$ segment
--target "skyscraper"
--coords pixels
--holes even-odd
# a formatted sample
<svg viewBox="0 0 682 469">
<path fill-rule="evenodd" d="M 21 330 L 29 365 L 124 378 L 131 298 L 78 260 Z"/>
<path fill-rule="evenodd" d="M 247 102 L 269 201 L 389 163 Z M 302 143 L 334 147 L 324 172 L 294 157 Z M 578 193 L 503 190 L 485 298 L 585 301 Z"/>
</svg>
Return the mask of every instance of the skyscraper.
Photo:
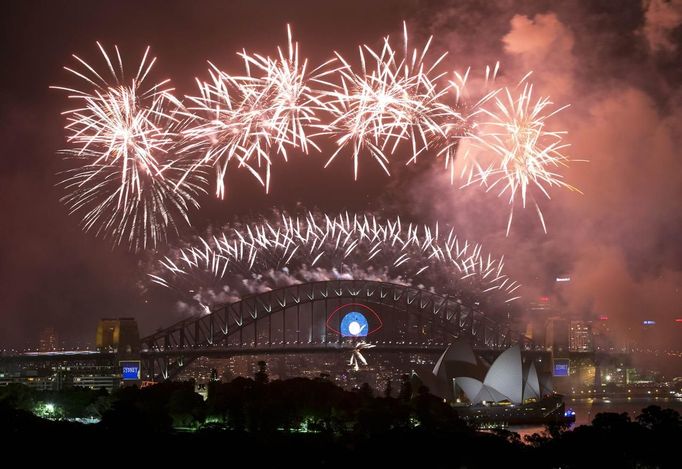
<svg viewBox="0 0 682 469">
<path fill-rule="evenodd" d="M 53 327 L 46 327 L 40 331 L 39 346 L 39 352 L 48 352 L 57 350 L 59 346 L 59 339 L 58 335 L 56 331 Z"/>
<path fill-rule="evenodd" d="M 139 352 L 140 345 L 139 340 L 139 333 L 137 323 L 134 318 L 122 318 L 114 319 L 110 318 L 100 319 L 98 326 L 96 336 L 96 346 L 98 350 L 105 350 L 116 351 L 120 358 L 135 358 Z"/>
<path fill-rule="evenodd" d="M 539 317 L 546 317 L 554 312 L 549 296 L 541 296 L 535 301 L 530 301 L 529 306 L 530 312 L 534 314 L 534 316 Z"/>
<path fill-rule="evenodd" d="M 554 305 L 552 303 L 549 296 L 539 296 L 536 300 L 529 302 L 528 307 L 529 314 L 526 326 L 526 336 L 537 343 L 541 344 L 545 342 L 546 328 L 547 319 L 555 315 Z"/>
<path fill-rule="evenodd" d="M 570 320 L 569 341 L 569 350 L 572 352 L 590 352 L 594 349 L 593 345 L 592 330 L 591 324 L 588 321 Z"/>
<path fill-rule="evenodd" d="M 552 351 L 554 357 L 567 357 L 569 350 L 569 321 L 566 320 L 559 317 L 550 317 L 546 323 L 546 328 L 545 345 L 547 350 Z"/>
</svg>

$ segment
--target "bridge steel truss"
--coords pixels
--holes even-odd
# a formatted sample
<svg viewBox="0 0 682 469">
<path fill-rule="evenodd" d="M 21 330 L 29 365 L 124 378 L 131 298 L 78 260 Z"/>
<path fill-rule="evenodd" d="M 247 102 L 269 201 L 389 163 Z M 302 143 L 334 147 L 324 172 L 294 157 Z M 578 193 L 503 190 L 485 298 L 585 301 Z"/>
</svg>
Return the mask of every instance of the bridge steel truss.
<svg viewBox="0 0 682 469">
<path fill-rule="evenodd" d="M 156 380 L 171 379 L 195 359 L 201 356 L 220 355 L 225 356 L 249 353 L 302 353 L 339 349 L 348 339 L 326 329 L 329 312 L 345 302 L 357 302 L 380 310 L 379 314 L 386 323 L 381 334 L 371 337 L 370 342 L 377 343 L 377 351 L 383 348 L 396 351 L 435 348 L 441 349 L 455 337 L 468 337 L 474 347 L 497 350 L 519 343 L 526 349 L 531 343 L 522 335 L 500 325 L 483 314 L 468 307 L 458 298 L 441 295 L 416 287 L 366 280 L 330 280 L 288 286 L 244 298 L 240 301 L 217 308 L 210 314 L 195 318 L 186 319 L 142 339 L 142 353 L 147 375 Z"/>
</svg>

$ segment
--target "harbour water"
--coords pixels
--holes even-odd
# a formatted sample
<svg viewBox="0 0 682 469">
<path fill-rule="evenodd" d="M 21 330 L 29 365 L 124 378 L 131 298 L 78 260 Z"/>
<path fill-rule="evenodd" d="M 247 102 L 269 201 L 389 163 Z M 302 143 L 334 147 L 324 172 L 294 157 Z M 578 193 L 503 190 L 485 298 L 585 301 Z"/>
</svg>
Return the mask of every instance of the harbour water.
<svg viewBox="0 0 682 469">
<path fill-rule="evenodd" d="M 640 413 L 642 409 L 651 405 L 657 405 L 663 408 L 671 408 L 682 413 L 682 398 L 637 397 L 629 398 L 573 398 L 567 397 L 565 400 L 565 407 L 576 412 L 576 420 L 571 428 L 582 425 L 590 424 L 597 413 L 605 412 L 620 413 L 627 412 L 632 420 Z M 545 430 L 545 426 L 511 426 L 507 429 L 517 433 L 522 437 L 535 433 L 540 433 Z"/>
</svg>

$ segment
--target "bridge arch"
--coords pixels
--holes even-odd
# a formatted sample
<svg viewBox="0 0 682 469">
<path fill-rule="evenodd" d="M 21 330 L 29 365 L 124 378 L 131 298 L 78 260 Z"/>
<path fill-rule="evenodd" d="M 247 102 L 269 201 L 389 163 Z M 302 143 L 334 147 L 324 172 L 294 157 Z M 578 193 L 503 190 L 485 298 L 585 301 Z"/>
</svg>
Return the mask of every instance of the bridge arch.
<svg viewBox="0 0 682 469">
<path fill-rule="evenodd" d="M 239 301 L 216 308 L 212 313 L 200 317 L 186 319 L 142 339 L 142 347 L 148 375 L 157 379 L 173 378 L 198 356 L 221 355 L 225 356 L 248 353 L 295 353 L 342 348 L 350 340 L 326 328 L 329 313 L 345 302 L 356 302 L 368 305 L 380 312 L 385 327 L 369 340 L 380 349 L 407 350 L 436 348 L 442 350 L 453 338 L 465 336 L 476 348 L 499 349 L 518 343 L 528 346 L 529 342 L 525 337 L 492 320 L 483 313 L 467 306 L 459 298 L 442 295 L 412 286 L 366 280 L 330 280 L 292 285 L 246 297 Z"/>
</svg>

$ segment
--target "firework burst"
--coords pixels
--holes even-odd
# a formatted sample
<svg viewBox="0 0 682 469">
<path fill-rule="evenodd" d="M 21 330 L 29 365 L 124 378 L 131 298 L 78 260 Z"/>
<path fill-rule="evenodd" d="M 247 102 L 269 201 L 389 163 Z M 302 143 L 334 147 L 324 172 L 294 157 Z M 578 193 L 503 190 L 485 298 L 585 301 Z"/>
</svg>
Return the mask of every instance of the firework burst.
<svg viewBox="0 0 682 469">
<path fill-rule="evenodd" d="M 504 261 L 482 253 L 482 246 L 459 239 L 452 229 L 443 231 L 438 225 L 432 227 L 404 223 L 398 218 L 383 220 L 371 215 L 346 213 L 337 216 L 309 213 L 304 217 L 291 217 L 284 214 L 274 220 L 260 224 L 239 224 L 224 228 L 222 232 L 206 238 L 199 238 L 184 247 L 176 249 L 153 267 L 150 276 L 153 282 L 175 290 L 185 299 L 192 298 L 208 309 L 220 303 L 237 301 L 244 295 L 265 291 L 289 284 L 332 279 L 364 279 L 422 286 L 438 286 L 439 291 L 467 299 L 470 307 L 487 303 L 493 296 L 504 302 L 514 301 L 519 285 L 503 272 Z"/>
<path fill-rule="evenodd" d="M 494 67 L 486 66 L 485 77 L 481 92 L 471 92 L 469 88 L 470 68 L 463 73 L 453 72 L 452 79 L 448 80 L 449 94 L 454 100 L 453 108 L 457 110 L 454 119 L 442 119 L 440 126 L 440 131 L 435 137 L 435 147 L 439 150 L 437 156 L 443 158 L 445 170 L 449 172 L 451 185 L 455 183 L 456 175 L 456 167 L 455 162 L 462 141 L 476 132 L 478 118 L 482 107 L 499 93 L 500 89 L 494 86 L 499 67 L 499 61 Z M 461 175 L 468 174 L 468 155 L 464 154 L 464 163 Z M 472 95 L 478 97 L 472 99 Z"/>
<path fill-rule="evenodd" d="M 363 355 L 362 352 L 370 349 L 375 347 L 375 345 L 364 342 L 358 342 L 353 349 L 348 363 L 354 371 L 360 371 L 360 364 L 367 366 L 368 362 Z"/>
<path fill-rule="evenodd" d="M 63 171 L 61 185 L 68 193 L 60 199 L 72 214 L 80 214 L 84 230 L 112 240 L 115 245 L 127 245 L 133 252 L 166 243 L 169 230 L 177 233 L 180 225 L 191 225 L 187 213 L 193 208 L 200 208 L 195 197 L 204 192 L 205 179 L 197 173 L 176 188 L 176 182 L 183 177 L 185 170 L 179 162 L 171 162 L 159 168 L 159 175 L 155 176 L 148 173 L 136 174 L 129 165 L 125 170 L 129 173 L 125 177 L 122 166 L 95 162 L 100 154 L 87 151 L 63 151 L 66 161 L 75 166 Z M 135 184 L 120 184 L 123 177 L 129 181 L 136 180 Z"/>
<path fill-rule="evenodd" d="M 273 56 L 240 52 L 245 67 L 242 75 L 232 75 L 211 64 L 207 81 L 198 80 L 199 94 L 187 97 L 186 107 L 174 97 L 168 79 L 147 87 L 154 60 L 147 49 L 139 65 L 127 79 L 118 47 L 112 57 L 98 44 L 107 66 L 104 75 L 75 55 L 78 66 L 66 69 L 86 85 L 81 88 L 60 87 L 77 106 L 65 112 L 69 160 L 82 166 L 83 174 L 70 170 L 64 185 L 73 192 L 63 199 L 73 211 L 83 211 L 85 227 L 112 236 L 119 243 L 142 235 L 140 246 L 160 240 L 166 227 L 176 226 L 172 218 L 188 223 L 187 207 L 197 205 L 195 196 L 202 191 L 207 169 L 216 171 L 216 196 L 224 198 L 225 180 L 229 166 L 245 168 L 268 190 L 275 156 L 286 162 L 292 152 L 320 151 L 316 138 L 325 136 L 335 144 L 325 167 L 346 151 L 351 155 L 356 180 L 363 159 L 370 157 L 388 173 L 390 160 L 408 153 L 406 164 L 415 163 L 420 155 L 429 154 L 442 158 L 454 184 L 456 157 L 461 161 L 463 186 L 479 185 L 508 198 L 511 208 L 506 230 L 509 234 L 515 208 L 533 202 L 545 232 L 546 226 L 534 192 L 549 198 L 552 188 L 576 189 L 564 181 L 560 171 L 570 162 L 564 154 L 563 131 L 548 131 L 548 122 L 561 108 L 552 111 L 549 98 L 535 99 L 525 76 L 517 89 L 495 87 L 499 64 L 486 70 L 485 83 L 479 93 L 469 91 L 469 73 L 448 75 L 443 71 L 446 54 L 430 60 L 430 38 L 423 48 L 410 46 L 405 24 L 402 47 L 395 48 L 387 36 L 377 50 L 364 44 L 359 49 L 359 66 L 355 66 L 340 55 L 312 70 L 288 28 L 288 43 Z M 144 229 L 131 230 L 142 219 Z M 152 221 L 151 209 L 161 214 Z"/>
<path fill-rule="evenodd" d="M 389 156 L 394 153 L 399 144 L 406 141 L 410 144 L 412 156 L 408 162 L 415 162 L 418 155 L 427 150 L 436 138 L 445 136 L 443 122 L 448 122 L 452 125 L 463 120 L 461 115 L 442 101 L 448 89 L 439 85 L 444 75 L 436 70 L 447 54 L 442 55 L 431 64 L 425 62 L 431 38 L 423 49 L 409 49 L 407 31 L 404 24 L 404 44 L 402 56 L 392 47 L 389 37 L 384 38 L 383 47 L 378 52 L 366 45 L 359 47 L 361 67 L 356 71 L 338 52 L 335 57 L 341 65 L 334 73 L 335 79 L 318 80 L 330 90 L 323 92 L 325 109 L 331 116 L 332 121 L 322 127 L 322 132 L 335 140 L 337 148 L 327 162 L 326 167 L 348 146 L 351 150 L 356 180 L 362 152 L 368 152 L 381 167 L 388 174 Z"/>
<path fill-rule="evenodd" d="M 197 171 L 191 178 L 178 185 L 183 174 L 178 171 L 181 165 L 171 159 L 176 130 L 183 123 L 175 116 L 181 105 L 173 96 L 168 79 L 147 87 L 145 82 L 156 60 L 149 58 L 149 47 L 145 52 L 136 73 L 128 80 L 119 49 L 115 46 L 115 61 L 111 59 L 102 46 L 97 43 L 108 69 L 109 81 L 81 58 L 74 56 L 81 69 L 64 68 L 84 82 L 84 88 L 53 87 L 67 92 L 69 99 L 77 103 L 76 107 L 65 112 L 68 148 L 62 152 L 71 167 L 62 173 L 65 177 L 60 184 L 69 192 L 62 199 L 72 213 L 80 213 L 85 230 L 110 238 L 117 244 L 127 243 L 134 250 L 153 246 L 165 239 L 167 228 L 175 229 L 178 221 L 189 223 L 187 212 L 190 206 L 198 206 L 195 197 L 202 189 L 203 176 Z"/>
<path fill-rule="evenodd" d="M 507 234 L 509 234 L 515 206 L 519 203 L 525 208 L 528 198 L 532 200 L 545 232 L 547 231 L 541 210 L 530 190 L 535 189 L 546 198 L 550 198 L 549 189 L 554 186 L 566 188 L 573 191 L 579 191 L 564 181 L 558 169 L 568 166 L 569 159 L 563 152 L 569 145 L 562 142 L 566 131 L 554 131 L 546 129 L 547 120 L 568 106 L 551 109 L 553 103 L 546 97 L 533 99 L 533 86 L 525 83 L 517 98 L 507 87 L 500 91 L 484 105 L 480 107 L 476 131 L 469 134 L 475 145 L 494 158 L 488 165 L 475 164 L 469 172 L 466 185 L 477 183 L 484 185 L 487 191 L 497 190 L 499 196 L 507 196 L 511 208 L 507 226 Z"/>
<path fill-rule="evenodd" d="M 285 53 L 280 47 L 276 58 L 254 54 L 240 53 L 245 65 L 245 76 L 232 76 L 210 63 L 210 81 L 204 82 L 197 80 L 200 96 L 188 97 L 192 104 L 188 107 L 194 124 L 182 134 L 186 141 L 182 152 L 193 158 L 199 155 L 192 167 L 213 166 L 217 172 L 217 195 L 222 198 L 225 191 L 224 180 L 228 167 L 232 162 L 249 170 L 265 188 L 269 189 L 272 160 L 272 154 L 278 154 L 286 161 L 288 157 L 287 148 L 295 148 L 307 154 L 311 147 L 320 150 L 310 137 L 309 128 L 319 120 L 316 114 L 320 107 L 316 94 L 307 84 L 318 71 L 309 72 L 307 60 L 299 57 L 299 44 L 292 41 L 291 29 L 288 27 L 288 46 Z"/>
</svg>

